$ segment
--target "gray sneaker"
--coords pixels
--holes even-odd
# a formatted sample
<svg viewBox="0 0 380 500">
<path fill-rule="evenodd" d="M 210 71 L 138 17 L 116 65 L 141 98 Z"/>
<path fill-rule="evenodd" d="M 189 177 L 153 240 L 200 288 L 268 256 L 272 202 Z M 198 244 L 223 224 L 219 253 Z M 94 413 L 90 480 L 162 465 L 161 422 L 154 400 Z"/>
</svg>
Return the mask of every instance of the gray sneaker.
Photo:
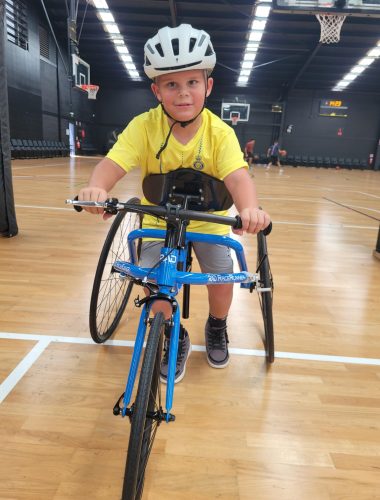
<svg viewBox="0 0 380 500">
<path fill-rule="evenodd" d="M 206 346 L 207 360 L 210 366 L 214 368 L 223 368 L 227 366 L 229 362 L 229 356 L 227 344 L 229 342 L 227 333 L 227 329 L 225 326 L 220 328 L 216 327 L 211 327 L 208 320 L 205 327 L 205 342 Z"/>
<path fill-rule="evenodd" d="M 173 382 L 178 383 L 183 379 L 186 371 L 186 363 L 189 356 L 191 352 L 191 343 L 187 331 L 183 328 L 184 332 L 183 339 L 179 338 L 177 358 L 176 366 L 175 381 Z M 160 375 L 160 379 L 163 383 L 167 384 L 168 370 L 168 362 L 169 356 L 170 338 L 166 337 L 164 343 L 164 354 L 161 362 Z"/>
</svg>

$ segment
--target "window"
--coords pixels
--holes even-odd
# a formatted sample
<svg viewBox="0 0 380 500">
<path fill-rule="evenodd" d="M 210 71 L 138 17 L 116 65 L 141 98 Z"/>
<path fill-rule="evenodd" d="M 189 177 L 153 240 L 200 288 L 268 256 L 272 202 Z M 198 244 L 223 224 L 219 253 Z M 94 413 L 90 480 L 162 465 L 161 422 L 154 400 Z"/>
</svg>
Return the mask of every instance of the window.
<svg viewBox="0 0 380 500">
<path fill-rule="evenodd" d="M 40 51 L 40 55 L 47 59 L 49 59 L 49 36 L 48 32 L 44 27 L 40 26 L 39 29 L 39 35 Z"/>
<path fill-rule="evenodd" d="M 28 50 L 28 36 L 27 13 L 26 5 L 23 0 L 5 0 L 5 11 L 6 25 L 7 39 L 11 42 L 24 49 L 24 50 Z"/>
</svg>

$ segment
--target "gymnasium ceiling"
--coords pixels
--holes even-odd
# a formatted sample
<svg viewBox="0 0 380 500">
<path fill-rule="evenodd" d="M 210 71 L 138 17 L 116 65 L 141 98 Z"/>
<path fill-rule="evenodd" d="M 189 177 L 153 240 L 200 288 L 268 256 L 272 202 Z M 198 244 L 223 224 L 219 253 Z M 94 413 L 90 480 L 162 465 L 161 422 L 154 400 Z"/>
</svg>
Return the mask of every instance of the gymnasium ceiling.
<svg viewBox="0 0 380 500">
<path fill-rule="evenodd" d="M 296 89 L 316 89 L 329 90 L 380 40 L 380 18 L 348 17 L 343 25 L 340 44 L 319 45 L 320 26 L 315 17 L 311 15 L 282 14 L 271 11 L 255 62 L 256 68 L 252 72 L 244 93 L 260 89 L 277 88 L 279 92 Z M 208 32 L 211 36 L 218 62 L 214 73 L 218 86 L 235 87 L 247 40 L 255 0 L 106 0 L 136 66 L 142 77 L 143 45 L 162 26 L 189 23 Z M 78 29 L 81 33 L 79 43 L 80 56 L 91 65 L 91 82 L 114 87 L 124 86 L 132 83 L 109 38 L 97 16 L 95 8 L 84 0 L 79 0 L 77 21 Z M 34 0 L 45 6 L 56 34 L 63 44 L 66 39 L 69 0 Z M 348 87 L 348 92 L 380 93 L 380 57 Z M 142 85 L 135 81 L 133 85 Z"/>
</svg>

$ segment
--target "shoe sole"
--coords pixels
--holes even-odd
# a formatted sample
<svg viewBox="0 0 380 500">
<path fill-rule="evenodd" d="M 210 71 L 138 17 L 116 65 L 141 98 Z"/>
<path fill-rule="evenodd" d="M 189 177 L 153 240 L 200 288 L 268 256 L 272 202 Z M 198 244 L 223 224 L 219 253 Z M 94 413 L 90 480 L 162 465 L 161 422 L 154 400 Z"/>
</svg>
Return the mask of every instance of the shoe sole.
<svg viewBox="0 0 380 500">
<path fill-rule="evenodd" d="M 230 358 L 228 358 L 226 362 L 223 363 L 225 364 L 215 364 L 211 361 L 207 355 L 206 354 L 207 361 L 210 366 L 217 369 L 222 369 L 228 366 L 229 362 L 230 362 Z"/>
<path fill-rule="evenodd" d="M 185 365 L 184 369 L 182 373 L 174 382 L 176 384 L 181 381 L 184 377 L 186 372 L 186 364 L 189 357 L 192 351 L 192 345 L 190 342 L 189 350 L 185 361 Z M 167 384 L 167 379 L 162 377 L 160 374 L 160 380 L 163 384 Z"/>
</svg>

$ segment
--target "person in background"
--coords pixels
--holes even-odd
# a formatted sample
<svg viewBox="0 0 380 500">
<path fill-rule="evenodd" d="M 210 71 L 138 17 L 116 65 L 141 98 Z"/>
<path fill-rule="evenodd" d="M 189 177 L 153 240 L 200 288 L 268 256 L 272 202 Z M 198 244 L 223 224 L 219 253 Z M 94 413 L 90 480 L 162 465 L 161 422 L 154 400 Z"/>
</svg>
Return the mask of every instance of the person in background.
<svg viewBox="0 0 380 500">
<path fill-rule="evenodd" d="M 253 154 L 255 144 L 255 140 L 254 139 L 250 139 L 246 144 L 244 150 L 244 158 L 248 163 L 250 169 L 252 167 L 254 155 Z"/>
<path fill-rule="evenodd" d="M 282 171 L 281 166 L 279 159 L 280 149 L 278 141 L 275 141 L 273 145 L 272 145 L 268 148 L 267 155 L 270 160 L 268 164 L 267 165 L 266 169 L 269 170 L 271 166 L 275 165 L 279 167 L 280 168 L 280 172 Z"/>
</svg>

